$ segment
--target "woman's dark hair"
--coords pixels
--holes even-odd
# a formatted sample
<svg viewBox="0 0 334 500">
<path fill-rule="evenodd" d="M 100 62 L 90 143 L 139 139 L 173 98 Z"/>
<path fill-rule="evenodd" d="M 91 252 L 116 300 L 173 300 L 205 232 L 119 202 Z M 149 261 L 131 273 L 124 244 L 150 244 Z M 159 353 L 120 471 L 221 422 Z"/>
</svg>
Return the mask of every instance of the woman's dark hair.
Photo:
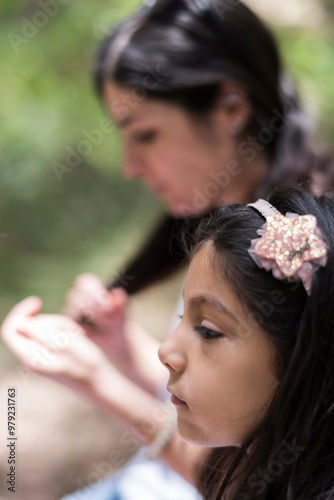
<svg viewBox="0 0 334 500">
<path fill-rule="evenodd" d="M 276 43 L 271 33 L 249 8 L 237 0 L 158 0 L 156 6 L 150 11 L 144 7 L 113 30 L 100 47 L 95 60 L 94 78 L 97 91 L 102 97 L 105 82 L 112 81 L 131 89 L 135 89 L 147 97 L 177 104 L 199 119 L 203 119 L 215 107 L 221 86 L 225 81 L 239 83 L 246 88 L 253 110 L 253 115 L 245 134 L 257 141 L 257 149 L 263 149 L 267 153 L 271 166 L 268 177 L 259 188 L 255 196 L 266 196 L 272 188 L 292 176 L 297 180 L 309 178 L 311 169 L 318 168 L 318 159 L 311 149 L 304 115 L 300 111 L 294 88 L 283 73 Z M 144 275 L 140 270 L 143 262 L 150 262 L 150 281 L 158 280 L 162 267 L 169 273 L 178 266 L 177 260 L 170 254 L 156 266 L 152 258 L 156 237 L 164 237 L 164 246 L 168 248 L 171 232 L 175 231 L 175 218 L 167 217 L 158 229 L 159 235 L 154 234 L 151 243 L 145 246 L 130 266 L 137 279 L 129 283 L 128 292 L 133 292 L 144 286 L 140 277 Z M 245 147 L 246 141 L 243 146 L 243 154 L 250 154 L 250 150 Z"/>
<path fill-rule="evenodd" d="M 199 476 L 198 487 L 206 500 L 216 500 L 224 498 L 243 500 L 255 499 L 262 500 L 329 500 L 334 498 L 334 261 L 334 196 L 326 195 L 316 197 L 301 188 L 291 188 L 274 192 L 268 201 L 282 213 L 312 214 L 316 216 L 318 226 L 322 232 L 328 248 L 328 264 L 313 273 L 311 293 L 308 297 L 302 284 L 273 278 L 272 273 L 259 268 L 247 252 L 253 238 L 257 238 L 257 231 L 265 222 L 264 217 L 253 208 L 234 204 L 225 206 L 208 219 L 201 222 L 195 233 L 193 253 L 207 243 L 214 245 L 213 263 L 231 284 L 248 314 L 250 330 L 243 333 L 251 335 L 252 328 L 262 327 L 273 343 L 277 352 L 275 369 L 279 383 L 267 412 L 260 424 L 245 437 L 240 447 L 218 448 L 213 450 Z"/>
</svg>

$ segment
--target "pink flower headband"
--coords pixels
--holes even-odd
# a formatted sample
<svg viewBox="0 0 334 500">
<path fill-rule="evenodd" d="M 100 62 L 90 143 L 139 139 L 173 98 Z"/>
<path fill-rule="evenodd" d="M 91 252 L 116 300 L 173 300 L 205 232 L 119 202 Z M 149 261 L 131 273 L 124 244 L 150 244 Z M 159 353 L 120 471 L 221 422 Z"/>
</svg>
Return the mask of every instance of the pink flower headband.
<svg viewBox="0 0 334 500">
<path fill-rule="evenodd" d="M 273 276 L 277 279 L 287 279 L 292 282 L 301 280 L 308 295 L 311 294 L 312 279 L 313 273 L 321 266 L 325 266 L 327 262 L 327 247 L 321 231 L 317 226 L 317 221 L 315 215 L 300 215 L 293 213 L 287 213 L 285 217 L 278 210 L 265 200 L 260 199 L 256 202 L 246 206 L 254 208 L 265 217 L 266 222 L 256 233 L 261 237 L 252 240 L 248 252 L 258 266 L 272 272 Z"/>
</svg>

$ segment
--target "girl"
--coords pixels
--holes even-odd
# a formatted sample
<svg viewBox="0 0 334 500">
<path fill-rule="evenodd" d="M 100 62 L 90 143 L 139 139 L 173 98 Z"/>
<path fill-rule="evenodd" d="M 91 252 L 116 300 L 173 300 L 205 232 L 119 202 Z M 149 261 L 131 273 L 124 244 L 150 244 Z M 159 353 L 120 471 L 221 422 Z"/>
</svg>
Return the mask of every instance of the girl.
<svg viewBox="0 0 334 500">
<path fill-rule="evenodd" d="M 315 197 L 301 189 L 288 189 L 274 193 L 267 204 L 262 201 L 248 206 L 228 205 L 200 225 L 197 231 L 185 291 L 185 310 L 181 325 L 159 349 L 160 359 L 170 372 L 169 387 L 178 415 L 178 428 L 181 436 L 189 442 L 214 448 L 196 481 L 205 499 L 279 499 L 328 500 L 334 496 L 334 371 L 333 252 L 334 196 Z"/>
</svg>

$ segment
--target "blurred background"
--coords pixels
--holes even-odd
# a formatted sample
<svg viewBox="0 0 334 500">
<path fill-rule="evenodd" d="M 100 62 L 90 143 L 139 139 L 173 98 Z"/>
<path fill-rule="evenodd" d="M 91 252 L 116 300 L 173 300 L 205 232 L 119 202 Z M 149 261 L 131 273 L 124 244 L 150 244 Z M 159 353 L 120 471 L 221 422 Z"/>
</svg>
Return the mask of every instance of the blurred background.
<svg viewBox="0 0 334 500">
<path fill-rule="evenodd" d="M 162 205 L 139 183 L 125 181 L 121 175 L 121 145 L 116 130 L 103 134 L 102 141 L 89 140 L 89 147 L 83 150 L 80 144 L 96 130 L 105 116 L 103 108 L 94 93 L 90 77 L 93 55 L 98 43 L 114 25 L 139 5 L 138 0 L 53 0 L 0 0 L 0 58 L 1 64 L 0 95 L 1 153 L 0 184 L 0 247 L 1 269 L 0 292 L 0 321 L 17 301 L 31 294 L 42 296 L 47 313 L 61 310 L 65 294 L 77 274 L 88 271 L 96 273 L 106 280 L 114 276 L 144 239 L 163 211 Z M 0 345 L 0 477 L 0 498 L 13 498 L 5 483 L 7 468 L 5 437 L 6 423 L 4 410 L 8 385 L 18 386 L 18 457 L 19 461 L 16 500 L 53 500 L 112 471 L 98 466 L 110 456 L 110 450 L 119 449 L 119 427 L 71 392 L 41 378 L 27 374 L 20 368 L 4 346 Z M 313 122 L 320 145 L 331 144 L 334 130 L 334 0 L 246 0 L 247 4 L 267 20 L 277 35 L 285 61 L 299 88 L 303 106 Z M 182 274 L 168 283 L 139 295 L 131 302 L 134 315 L 155 336 L 163 338 L 183 280 Z M 68 154 L 72 159 L 74 168 L 59 175 Z"/>
</svg>

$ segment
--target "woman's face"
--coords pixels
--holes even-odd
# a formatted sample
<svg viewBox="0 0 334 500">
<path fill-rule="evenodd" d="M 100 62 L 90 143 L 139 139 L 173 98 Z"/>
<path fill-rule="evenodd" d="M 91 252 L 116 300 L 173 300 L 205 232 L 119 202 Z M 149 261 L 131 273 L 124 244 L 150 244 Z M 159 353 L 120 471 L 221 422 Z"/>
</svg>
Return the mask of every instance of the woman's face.
<svg viewBox="0 0 334 500">
<path fill-rule="evenodd" d="M 177 216 L 193 215 L 203 213 L 210 207 L 216 206 L 222 202 L 223 195 L 233 188 L 240 172 L 236 159 L 236 142 L 228 127 L 222 126 L 222 115 L 218 113 L 212 114 L 209 125 L 200 124 L 180 107 L 172 104 L 146 98 L 137 90 L 118 86 L 113 83 L 107 83 L 103 92 L 112 119 L 122 133 L 124 149 L 123 171 L 128 179 L 141 178 L 150 190 L 165 202 L 170 213 Z"/>
<path fill-rule="evenodd" d="M 185 307 L 183 319 L 178 327 L 159 349 L 159 359 L 169 369 L 170 376 L 167 388 L 172 394 L 172 401 L 177 408 L 179 433 L 186 441 L 203 446 L 227 446 L 238 445 L 247 432 L 256 425 L 264 413 L 272 397 L 278 382 L 274 373 L 275 348 L 261 328 L 250 326 L 250 322 L 235 293 L 223 276 L 218 276 L 212 263 L 215 252 L 211 244 L 207 244 L 193 256 L 185 288 Z"/>
</svg>

